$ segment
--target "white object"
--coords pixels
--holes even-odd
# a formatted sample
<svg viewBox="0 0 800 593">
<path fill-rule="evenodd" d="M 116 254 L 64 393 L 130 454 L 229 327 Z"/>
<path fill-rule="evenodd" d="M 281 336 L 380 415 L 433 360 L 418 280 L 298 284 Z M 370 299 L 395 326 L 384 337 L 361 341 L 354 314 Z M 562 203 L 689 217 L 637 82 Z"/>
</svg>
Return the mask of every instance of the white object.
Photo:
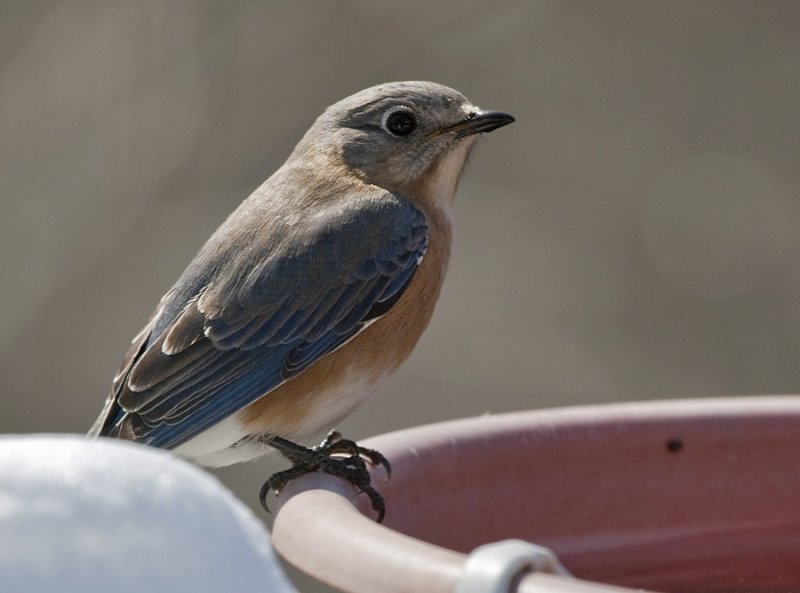
<svg viewBox="0 0 800 593">
<path fill-rule="evenodd" d="M 66 435 L 0 436 L 0 589 L 19 593 L 53 591 L 64 593 L 139 593 L 143 590 L 196 593 L 224 591 L 286 593 L 295 591 L 280 569 L 269 541 L 269 533 L 244 505 L 208 473 L 165 452 L 125 442 Z"/>
<path fill-rule="evenodd" d="M 513 579 L 524 572 L 541 572 L 569 576 L 571 575 L 561 564 L 553 552 L 547 548 L 519 540 L 507 540 L 481 546 L 470 552 L 464 567 L 464 572 L 456 593 L 509 593 Z"/>
</svg>

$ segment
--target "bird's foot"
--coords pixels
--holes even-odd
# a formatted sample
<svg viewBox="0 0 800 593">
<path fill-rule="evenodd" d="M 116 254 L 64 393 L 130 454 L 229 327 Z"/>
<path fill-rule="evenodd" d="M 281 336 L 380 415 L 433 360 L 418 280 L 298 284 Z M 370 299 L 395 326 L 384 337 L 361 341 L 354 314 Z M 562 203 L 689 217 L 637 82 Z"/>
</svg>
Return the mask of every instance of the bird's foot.
<svg viewBox="0 0 800 593">
<path fill-rule="evenodd" d="M 385 515 L 385 500 L 372 486 L 368 466 L 383 466 L 387 474 L 387 481 L 391 473 L 391 467 L 387 459 L 378 451 L 360 446 L 352 440 L 344 439 L 338 431 L 331 431 L 318 446 L 310 448 L 299 445 L 280 437 L 272 437 L 266 443 L 277 450 L 293 464 L 291 468 L 274 474 L 262 486 L 259 498 L 263 508 L 269 512 L 266 500 L 270 490 L 278 496 L 289 481 L 307 473 L 318 471 L 343 478 L 357 488 L 359 492 L 367 495 L 377 515 L 377 522 L 382 522 Z"/>
</svg>

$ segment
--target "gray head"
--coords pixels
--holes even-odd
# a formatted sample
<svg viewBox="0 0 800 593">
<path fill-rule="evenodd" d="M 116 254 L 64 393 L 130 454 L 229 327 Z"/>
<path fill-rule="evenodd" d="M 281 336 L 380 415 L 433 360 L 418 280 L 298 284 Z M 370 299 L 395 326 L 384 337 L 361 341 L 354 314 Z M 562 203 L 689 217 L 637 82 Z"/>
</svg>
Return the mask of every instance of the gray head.
<svg viewBox="0 0 800 593">
<path fill-rule="evenodd" d="M 308 154 L 309 150 L 323 150 L 329 155 L 339 158 L 366 181 L 392 189 L 398 189 L 419 182 L 440 158 L 459 149 L 459 171 L 471 145 L 479 133 L 488 132 L 514 121 L 513 117 L 505 113 L 481 110 L 459 92 L 445 86 L 429 82 L 397 82 L 378 85 L 361 91 L 332 105 L 319 117 L 298 146 L 298 152 Z"/>
</svg>

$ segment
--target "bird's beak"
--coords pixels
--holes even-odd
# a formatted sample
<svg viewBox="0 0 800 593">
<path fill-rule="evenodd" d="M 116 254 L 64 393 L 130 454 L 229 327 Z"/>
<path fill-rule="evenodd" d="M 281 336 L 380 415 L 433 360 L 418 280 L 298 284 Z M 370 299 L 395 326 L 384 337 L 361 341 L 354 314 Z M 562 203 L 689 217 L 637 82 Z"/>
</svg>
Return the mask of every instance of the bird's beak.
<svg viewBox="0 0 800 593">
<path fill-rule="evenodd" d="M 479 110 L 471 113 L 464 119 L 456 123 L 441 129 L 435 132 L 436 135 L 453 132 L 455 132 L 457 138 L 462 138 L 473 134 L 489 132 L 516 121 L 514 117 L 504 112 Z"/>
</svg>

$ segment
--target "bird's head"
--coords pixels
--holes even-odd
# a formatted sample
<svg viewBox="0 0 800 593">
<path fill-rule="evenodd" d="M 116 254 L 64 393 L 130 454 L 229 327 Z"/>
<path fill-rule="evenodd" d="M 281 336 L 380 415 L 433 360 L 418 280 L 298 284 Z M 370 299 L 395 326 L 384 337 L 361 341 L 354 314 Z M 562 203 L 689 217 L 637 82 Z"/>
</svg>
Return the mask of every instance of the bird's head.
<svg viewBox="0 0 800 593">
<path fill-rule="evenodd" d="M 429 174 L 438 175 L 436 167 L 446 161 L 449 176 L 458 178 L 470 148 L 479 133 L 491 131 L 514 121 L 514 117 L 502 112 L 481 110 L 460 93 L 450 88 L 430 82 L 397 82 L 380 85 L 363 90 L 332 105 L 317 120 L 298 147 L 304 152 L 310 148 L 310 143 L 338 159 L 365 181 L 393 190 L 401 190 L 424 181 Z"/>
</svg>

